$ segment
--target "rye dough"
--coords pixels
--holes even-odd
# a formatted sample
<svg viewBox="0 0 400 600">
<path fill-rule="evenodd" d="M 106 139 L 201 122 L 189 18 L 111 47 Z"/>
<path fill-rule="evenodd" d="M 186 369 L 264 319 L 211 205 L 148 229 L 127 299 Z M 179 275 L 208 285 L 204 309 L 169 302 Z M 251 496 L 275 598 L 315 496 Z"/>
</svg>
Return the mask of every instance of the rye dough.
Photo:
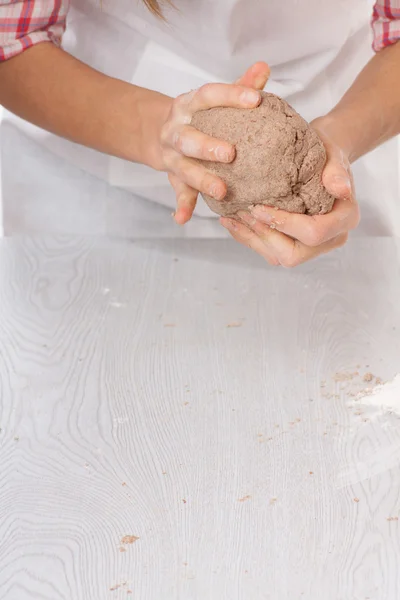
<svg viewBox="0 0 400 600">
<path fill-rule="evenodd" d="M 314 129 L 284 100 L 272 94 L 263 92 L 261 105 L 254 109 L 216 108 L 198 112 L 193 116 L 192 125 L 206 134 L 233 143 L 236 148 L 236 157 L 231 164 L 203 161 L 198 161 L 206 166 L 208 170 L 221 178 L 227 184 L 228 192 L 224 200 L 219 201 L 207 196 L 203 196 L 210 209 L 221 216 L 233 216 L 240 210 L 248 210 L 251 205 L 263 204 L 292 212 L 313 215 L 327 213 L 333 208 L 334 198 L 327 192 L 322 183 L 322 171 L 326 161 L 326 154 L 324 146 Z"/>
</svg>

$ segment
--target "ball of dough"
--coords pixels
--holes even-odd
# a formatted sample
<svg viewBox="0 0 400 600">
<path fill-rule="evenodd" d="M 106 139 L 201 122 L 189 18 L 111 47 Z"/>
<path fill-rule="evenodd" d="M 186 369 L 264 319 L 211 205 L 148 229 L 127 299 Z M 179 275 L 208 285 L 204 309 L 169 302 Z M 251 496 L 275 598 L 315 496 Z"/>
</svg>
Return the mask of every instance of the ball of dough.
<svg viewBox="0 0 400 600">
<path fill-rule="evenodd" d="M 248 210 L 251 205 L 263 204 L 296 213 L 305 213 L 311 215 L 327 213 L 333 208 L 334 198 L 327 192 L 322 183 L 322 173 L 326 160 L 325 147 L 314 129 L 284 100 L 272 94 L 263 92 L 261 105 L 254 109 L 216 108 L 198 112 L 193 116 L 192 125 L 206 134 L 229 142 L 236 146 L 236 157 L 231 164 L 203 161 L 198 161 L 206 166 L 209 171 L 218 176 L 227 184 L 228 192 L 224 200 L 218 201 L 207 196 L 203 196 L 212 211 L 223 216 L 233 216 L 240 210 Z"/>
</svg>

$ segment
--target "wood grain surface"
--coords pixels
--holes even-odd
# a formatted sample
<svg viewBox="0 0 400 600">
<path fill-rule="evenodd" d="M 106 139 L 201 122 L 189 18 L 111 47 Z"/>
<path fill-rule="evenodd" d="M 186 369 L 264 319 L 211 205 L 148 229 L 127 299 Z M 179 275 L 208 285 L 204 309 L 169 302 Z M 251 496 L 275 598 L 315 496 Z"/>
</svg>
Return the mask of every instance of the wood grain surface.
<svg viewBox="0 0 400 600">
<path fill-rule="evenodd" d="M 398 600 L 400 596 L 400 414 L 371 415 L 354 396 L 370 385 L 368 373 L 386 380 L 400 371 L 400 241 L 382 239 L 353 241 L 345 250 L 294 271 L 267 268 L 259 258 L 229 242 L 172 240 L 126 243 L 94 238 L 7 238 L 0 243 L 0 594 L 1 600 Z"/>
</svg>

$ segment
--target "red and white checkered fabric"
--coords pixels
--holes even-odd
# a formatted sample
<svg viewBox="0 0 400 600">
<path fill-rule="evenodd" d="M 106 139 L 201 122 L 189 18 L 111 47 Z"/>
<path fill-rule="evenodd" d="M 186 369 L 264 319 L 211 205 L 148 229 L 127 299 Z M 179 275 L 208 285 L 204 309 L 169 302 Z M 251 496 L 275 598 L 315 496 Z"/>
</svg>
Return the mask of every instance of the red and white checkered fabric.
<svg viewBox="0 0 400 600">
<path fill-rule="evenodd" d="M 4 61 L 19 54 L 29 48 L 43 41 L 50 41 L 59 46 L 65 29 L 67 14 L 70 2 L 69 0 L 0 0 L 0 62 Z"/>
<path fill-rule="evenodd" d="M 6 60 L 43 41 L 50 41 L 60 46 L 65 27 L 70 0 L 0 0 L 0 62 Z M 374 35 L 373 47 L 376 52 L 400 40 L 400 0 L 378 0 L 374 6 L 371 24 Z"/>
</svg>

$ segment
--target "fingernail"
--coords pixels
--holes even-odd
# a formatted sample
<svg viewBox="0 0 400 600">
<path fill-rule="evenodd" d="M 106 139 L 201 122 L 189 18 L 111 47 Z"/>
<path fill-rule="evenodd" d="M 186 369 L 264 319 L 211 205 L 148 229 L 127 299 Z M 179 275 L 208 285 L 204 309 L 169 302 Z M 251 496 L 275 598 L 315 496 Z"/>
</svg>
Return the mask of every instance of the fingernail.
<svg viewBox="0 0 400 600">
<path fill-rule="evenodd" d="M 221 189 L 220 185 L 216 184 L 214 184 L 210 187 L 209 191 L 209 195 L 215 199 L 218 200 L 222 200 L 224 196 L 224 192 Z"/>
<path fill-rule="evenodd" d="M 272 223 L 274 223 L 274 219 L 273 215 L 267 212 L 267 207 L 265 207 L 261 205 L 257 205 L 250 208 L 250 211 L 253 216 L 263 222 L 269 225 Z"/>
<path fill-rule="evenodd" d="M 334 182 L 339 184 L 344 185 L 349 189 L 351 189 L 351 180 L 347 177 L 339 175 L 335 175 L 333 178 L 333 180 Z"/>
<path fill-rule="evenodd" d="M 215 151 L 215 155 L 217 159 L 218 160 L 222 162 L 230 162 L 233 160 L 234 156 L 234 148 L 228 150 L 224 147 L 217 147 Z"/>
<path fill-rule="evenodd" d="M 255 81 L 255 87 L 258 89 L 264 88 L 266 84 L 268 79 L 268 75 L 266 74 L 262 76 L 259 76 Z"/>
<path fill-rule="evenodd" d="M 247 89 L 249 90 L 246 90 L 241 94 L 240 99 L 243 103 L 251 105 L 257 105 L 261 102 L 261 97 L 260 93 L 254 90 L 253 90 Z"/>
<path fill-rule="evenodd" d="M 257 223 L 257 219 L 252 215 L 249 213 L 242 211 L 241 210 L 238 214 L 238 215 L 242 221 L 251 226 L 253 226 Z"/>
</svg>

